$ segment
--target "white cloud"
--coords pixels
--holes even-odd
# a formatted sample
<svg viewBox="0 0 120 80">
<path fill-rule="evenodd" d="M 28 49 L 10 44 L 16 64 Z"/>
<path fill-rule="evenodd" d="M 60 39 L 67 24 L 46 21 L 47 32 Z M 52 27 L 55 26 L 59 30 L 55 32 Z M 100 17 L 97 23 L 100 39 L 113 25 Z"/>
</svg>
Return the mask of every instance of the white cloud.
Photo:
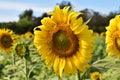
<svg viewBox="0 0 120 80">
<path fill-rule="evenodd" d="M 53 8 L 50 8 L 50 7 L 36 7 L 36 6 L 32 6 L 30 4 L 25 4 L 25 3 L 17 3 L 17 2 L 2 2 L 0 1 L 0 10 L 6 10 L 6 11 L 9 10 L 11 12 L 7 13 L 7 16 L 6 13 L 4 14 L 4 12 L 3 12 L 0 14 L 0 22 L 18 21 L 19 17 L 17 15 L 19 15 L 19 14 L 13 15 L 12 13 L 14 13 L 14 11 L 21 11 L 21 12 L 27 9 L 32 9 L 34 11 L 34 14 L 40 14 L 51 11 Z M 11 13 L 11 14 L 10 13 Z M 11 14 L 12 14 L 12 15 Z"/>
<path fill-rule="evenodd" d="M 35 12 L 41 12 L 39 13 L 48 12 L 50 11 L 54 8 L 46 7 L 41 7 L 31 6 L 27 4 L 22 3 L 8 2 L 0 2 L 0 9 L 3 10 L 11 10 L 22 11 L 27 9 L 31 9 Z"/>
<path fill-rule="evenodd" d="M 5 22 L 14 21 L 18 21 L 19 19 L 19 17 L 15 16 L 11 16 L 7 15 L 9 16 L 0 16 L 0 22 Z"/>
</svg>

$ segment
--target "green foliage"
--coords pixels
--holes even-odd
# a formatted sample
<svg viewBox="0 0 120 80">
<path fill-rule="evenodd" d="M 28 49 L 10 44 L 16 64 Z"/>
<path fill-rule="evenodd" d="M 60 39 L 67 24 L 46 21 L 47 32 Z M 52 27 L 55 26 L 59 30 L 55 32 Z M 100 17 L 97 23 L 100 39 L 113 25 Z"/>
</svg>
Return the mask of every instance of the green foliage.
<svg viewBox="0 0 120 80">
<path fill-rule="evenodd" d="M 16 27 L 17 25 L 16 32 L 20 34 L 24 33 L 28 31 L 31 31 L 33 28 L 33 24 L 32 20 L 28 20 L 28 17 L 26 17 L 21 19 L 17 22 Z"/>
<path fill-rule="evenodd" d="M 50 71 L 44 63 L 44 60 L 42 60 L 36 51 L 37 51 L 32 41 L 28 39 L 20 39 L 21 41 L 26 43 L 27 42 L 26 46 L 30 47 L 29 48 L 29 56 L 28 54 L 26 58 L 26 55 L 25 57 L 27 61 L 27 72 L 30 79 L 28 80 L 42 80 L 40 79 L 45 80 L 45 79 L 49 80 L 49 78 L 54 78 L 52 77 L 56 76 L 51 68 Z M 19 56 L 17 53 L 14 53 L 7 54 L 1 53 L 0 56 L 1 54 L 0 63 L 0 68 L 1 74 L 0 79 L 7 80 L 5 79 L 10 80 L 24 80 L 25 78 L 26 73 L 25 69 L 24 58 Z M 14 58 L 13 60 L 15 60 L 14 65 L 12 59 L 13 57 L 13 55 L 11 54 L 14 54 Z"/>
<path fill-rule="evenodd" d="M 23 42 L 23 43 L 27 48 L 27 52 L 25 53 L 30 54 L 23 57 L 20 57 L 17 53 L 13 51 L 12 53 L 8 54 L 6 54 L 2 52 L 0 52 L 0 79 L 5 80 L 25 80 L 26 76 L 26 73 L 29 80 L 59 80 L 59 79 L 58 75 L 55 74 L 53 69 L 52 66 L 49 70 L 48 68 L 45 64 L 45 62 L 37 52 L 37 49 L 36 49 L 32 40 L 24 37 L 25 38 L 20 38 L 18 41 L 18 43 Z M 102 76 L 103 80 L 119 80 L 120 76 L 120 62 L 119 58 L 115 57 L 107 57 L 107 53 L 105 49 L 106 49 L 105 40 L 105 36 L 96 36 L 96 40 L 94 44 L 95 44 L 95 49 L 93 53 L 93 58 L 91 62 L 91 67 L 85 72 L 84 73 L 80 72 L 80 76 L 82 79 L 83 80 L 90 80 L 90 73 L 96 71 L 100 72 L 100 73 Z M 76 75 L 71 75 L 68 77 L 64 75 L 63 75 L 62 79 L 65 80 L 76 80 L 78 79 Z"/>
<path fill-rule="evenodd" d="M 120 74 L 119 76 L 120 70 L 120 59 L 117 57 L 107 57 L 106 46 L 105 41 L 105 37 L 104 36 L 101 36 L 97 37 L 97 38 L 95 42 L 95 46 L 96 46 L 93 54 L 93 58 L 91 66 L 90 71 L 91 72 L 97 71 L 100 72 L 103 78 L 103 80 L 120 80 Z"/>
<path fill-rule="evenodd" d="M 105 58 L 107 56 L 106 47 L 105 40 L 105 36 L 98 36 L 97 38 L 96 36 L 96 41 L 94 42 L 95 48 L 93 54 L 93 58 L 91 62 L 93 63 L 94 61 Z"/>
<path fill-rule="evenodd" d="M 12 30 L 15 31 L 16 27 L 16 22 L 10 22 L 8 23 L 1 23 L 0 27 L 3 28 L 7 28 Z"/>
<path fill-rule="evenodd" d="M 19 15 L 19 18 L 22 19 L 26 17 L 30 20 L 32 20 L 33 16 L 33 12 L 30 8 L 29 10 L 25 10 L 22 14 Z"/>
<path fill-rule="evenodd" d="M 116 57 L 109 57 L 95 61 L 92 65 L 93 66 L 99 70 L 100 73 L 101 71 L 102 76 L 104 79 L 105 80 L 120 80 L 120 74 L 119 76 L 120 72 L 120 59 Z"/>
</svg>

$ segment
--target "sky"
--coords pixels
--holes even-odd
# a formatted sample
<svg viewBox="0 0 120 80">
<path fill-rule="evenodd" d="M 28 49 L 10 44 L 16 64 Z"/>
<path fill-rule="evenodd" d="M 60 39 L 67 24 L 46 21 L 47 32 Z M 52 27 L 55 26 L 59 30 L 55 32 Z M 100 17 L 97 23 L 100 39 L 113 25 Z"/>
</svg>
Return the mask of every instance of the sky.
<svg viewBox="0 0 120 80">
<path fill-rule="evenodd" d="M 19 19 L 19 15 L 25 11 L 25 10 L 32 9 L 33 11 L 33 16 L 36 16 L 37 17 L 42 15 L 43 13 L 53 11 L 53 10 L 57 3 L 60 3 L 64 0 L 0 0 L 0 22 L 7 22 L 18 21 Z M 120 11 L 120 2 L 119 2 L 120 0 L 65 0 L 63 1 L 68 1 L 73 5 L 73 9 L 76 11 L 79 11 L 85 9 L 85 8 L 92 9 L 95 11 L 97 11 L 101 13 L 102 14 L 109 14 L 109 12 L 114 11 Z"/>
</svg>

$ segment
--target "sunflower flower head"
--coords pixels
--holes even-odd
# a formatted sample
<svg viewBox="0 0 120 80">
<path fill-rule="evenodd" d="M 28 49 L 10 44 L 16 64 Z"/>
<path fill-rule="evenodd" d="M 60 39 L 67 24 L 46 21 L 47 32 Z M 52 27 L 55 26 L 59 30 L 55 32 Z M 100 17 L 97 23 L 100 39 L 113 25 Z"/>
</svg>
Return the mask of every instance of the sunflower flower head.
<svg viewBox="0 0 120 80">
<path fill-rule="evenodd" d="M 11 30 L 7 29 L 0 29 L 0 50 L 6 53 L 10 53 L 12 45 L 13 45 L 13 32 Z"/>
<path fill-rule="evenodd" d="M 21 44 L 17 44 L 15 50 L 17 54 L 21 57 L 25 56 L 26 52 L 26 48 L 25 45 Z"/>
<path fill-rule="evenodd" d="M 100 36 L 105 37 L 106 35 L 106 33 L 105 32 L 102 32 L 101 31 Z"/>
<path fill-rule="evenodd" d="M 26 32 L 24 36 L 26 38 L 33 40 L 34 39 L 34 35 L 30 32 Z"/>
<path fill-rule="evenodd" d="M 13 49 L 16 54 L 20 57 L 22 58 L 26 56 L 28 53 L 29 52 L 28 45 L 29 44 L 25 43 L 27 42 L 21 39 L 18 39 L 14 45 L 13 44 Z"/>
<path fill-rule="evenodd" d="M 42 25 L 35 28 L 34 31 L 35 36 L 34 39 L 34 43 L 37 48 L 38 51 L 42 58 L 44 58 L 46 61 L 46 65 L 49 67 L 53 65 L 53 66 L 55 73 L 56 73 L 62 77 L 62 74 L 65 73 L 66 75 L 75 74 L 76 74 L 78 70 L 82 71 L 86 71 L 87 68 L 89 68 L 89 66 L 88 62 L 91 60 L 92 56 L 91 54 L 94 48 L 93 43 L 94 39 L 92 35 L 92 30 L 89 30 L 88 27 L 83 21 L 82 17 L 79 17 L 81 13 L 80 12 L 76 12 L 73 10 L 69 10 L 69 8 L 71 7 L 67 6 L 62 9 L 61 10 L 58 4 L 55 8 L 56 9 L 52 12 L 50 12 L 51 16 L 52 17 L 46 17 L 42 19 Z"/>
<path fill-rule="evenodd" d="M 107 28 L 106 35 L 106 42 L 107 46 L 106 50 L 107 50 L 109 54 L 107 55 L 112 56 L 116 56 L 120 57 L 120 15 L 116 15 L 113 19 L 110 20 L 109 26 L 107 26 L 106 30 Z"/>
<path fill-rule="evenodd" d="M 99 72 L 95 72 L 91 73 L 91 80 L 102 80 L 102 77 Z"/>
</svg>

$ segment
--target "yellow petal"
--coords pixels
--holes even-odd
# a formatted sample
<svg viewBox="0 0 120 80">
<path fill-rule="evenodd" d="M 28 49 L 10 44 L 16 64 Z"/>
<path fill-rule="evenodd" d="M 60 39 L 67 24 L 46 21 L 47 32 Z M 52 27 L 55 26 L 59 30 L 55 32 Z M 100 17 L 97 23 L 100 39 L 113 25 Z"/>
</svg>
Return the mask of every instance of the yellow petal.
<svg viewBox="0 0 120 80">
<path fill-rule="evenodd" d="M 70 7 L 64 7 L 62 11 L 62 15 L 61 20 L 64 21 L 62 22 L 66 24 L 68 19 L 68 11 Z"/>
<path fill-rule="evenodd" d="M 61 17 L 62 19 L 62 13 L 59 5 L 58 4 L 55 8 L 55 10 L 53 16 L 55 20 L 58 24 L 62 22 Z"/>
<path fill-rule="evenodd" d="M 45 56 L 49 56 L 46 58 L 46 64 L 48 67 L 49 69 L 50 67 L 53 63 L 55 59 L 56 56 L 53 54 L 50 54 Z"/>
<path fill-rule="evenodd" d="M 73 67 L 73 63 L 72 65 L 71 60 L 72 59 L 68 58 L 67 57 L 65 66 L 64 71 L 68 77 L 70 74 L 71 73 L 76 74 L 76 72 L 74 68 L 76 67 Z"/>
<path fill-rule="evenodd" d="M 72 59 L 73 57 L 73 60 L 72 61 L 78 70 L 79 69 L 81 72 L 83 70 L 83 66 L 79 60 L 76 56 L 77 55 L 73 55 Z"/>
<path fill-rule="evenodd" d="M 63 70 L 65 66 L 65 59 L 64 58 L 60 58 L 59 67 L 59 74 L 61 78 L 62 76 Z"/>
<path fill-rule="evenodd" d="M 53 67 L 56 74 L 59 74 L 59 60 L 60 62 L 59 57 L 56 56 Z"/>
<path fill-rule="evenodd" d="M 45 26 L 44 30 L 45 29 L 49 30 L 53 28 L 56 23 L 51 19 L 52 18 L 47 17 L 43 19 L 42 18 L 41 23 Z"/>
</svg>

